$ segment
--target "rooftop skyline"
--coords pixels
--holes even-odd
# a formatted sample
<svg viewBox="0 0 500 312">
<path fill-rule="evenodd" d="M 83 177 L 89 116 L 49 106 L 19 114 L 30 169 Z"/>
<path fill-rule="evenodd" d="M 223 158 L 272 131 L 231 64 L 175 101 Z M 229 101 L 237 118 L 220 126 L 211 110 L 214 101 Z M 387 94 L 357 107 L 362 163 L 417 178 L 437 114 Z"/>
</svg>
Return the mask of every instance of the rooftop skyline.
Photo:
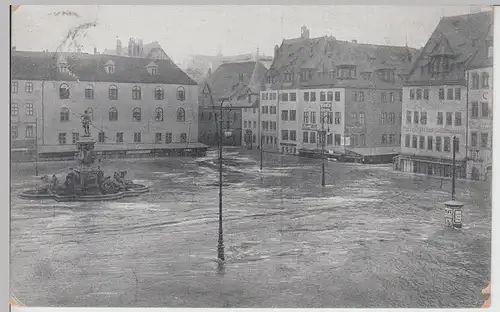
<svg viewBox="0 0 500 312">
<path fill-rule="evenodd" d="M 92 53 L 95 46 L 100 53 L 106 49 L 114 51 L 117 38 L 121 39 L 123 45 L 127 46 L 130 37 L 142 38 L 145 44 L 157 40 L 167 54 L 177 63 L 181 63 L 190 55 L 216 55 L 219 51 L 224 55 L 238 55 L 258 51 L 266 55 L 273 56 L 274 45 L 279 45 L 284 38 L 296 38 L 300 36 L 300 28 L 304 25 L 308 27 L 311 38 L 329 35 L 345 41 L 356 40 L 360 43 L 383 44 L 404 46 L 407 42 L 410 47 L 422 48 L 442 17 L 471 13 L 471 7 L 467 6 L 280 6 L 263 6 L 259 5 L 243 6 L 112 6 L 107 5 L 51 6 L 22 5 L 12 17 L 12 44 L 19 50 L 45 50 L 54 51 L 73 27 L 88 22 L 96 22 L 96 27 L 89 29 L 86 37 L 78 41 L 84 52 Z M 71 10 L 79 16 L 52 13 Z M 474 9 L 488 10 L 487 6 Z"/>
</svg>

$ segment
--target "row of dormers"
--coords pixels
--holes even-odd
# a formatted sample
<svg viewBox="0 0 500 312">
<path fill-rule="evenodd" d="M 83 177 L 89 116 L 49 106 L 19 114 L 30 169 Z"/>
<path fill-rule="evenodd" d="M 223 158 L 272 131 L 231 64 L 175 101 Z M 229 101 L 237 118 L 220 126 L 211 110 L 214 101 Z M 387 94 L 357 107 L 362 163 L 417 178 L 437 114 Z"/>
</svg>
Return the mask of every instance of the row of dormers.
<svg viewBox="0 0 500 312">
<path fill-rule="evenodd" d="M 67 60 L 61 55 L 59 58 L 57 65 L 60 72 L 70 73 L 69 72 L 69 66 Z M 158 65 L 153 61 L 146 66 L 147 70 L 150 75 L 156 76 L 158 73 Z M 104 68 L 108 74 L 114 74 L 115 72 L 115 63 L 111 60 L 110 60 L 104 64 Z"/>
</svg>

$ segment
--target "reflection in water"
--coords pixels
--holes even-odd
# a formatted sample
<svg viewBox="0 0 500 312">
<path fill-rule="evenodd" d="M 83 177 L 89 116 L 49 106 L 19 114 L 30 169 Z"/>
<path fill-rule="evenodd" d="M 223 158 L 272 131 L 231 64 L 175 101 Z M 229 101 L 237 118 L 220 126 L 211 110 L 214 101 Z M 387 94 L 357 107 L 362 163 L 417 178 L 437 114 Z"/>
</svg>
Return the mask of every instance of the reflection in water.
<svg viewBox="0 0 500 312">
<path fill-rule="evenodd" d="M 467 207 L 462 231 L 451 232 L 443 226 L 443 202 L 449 200 L 450 181 L 393 172 L 390 167 L 327 162 L 326 188 L 321 188 L 320 161 L 277 155 L 265 155 L 263 172 L 260 171 L 259 155 L 232 153 L 223 156 L 230 160 L 224 167 L 224 243 L 226 247 L 226 263 L 213 265 L 216 255 L 218 208 L 218 168 L 213 166 L 215 154 L 202 159 L 168 158 L 149 160 L 103 160 L 102 166 L 112 171 L 128 170 L 132 179 L 146 181 L 152 191 L 141 198 L 128 198 L 113 202 L 91 203 L 55 203 L 19 200 L 16 195 L 22 188 L 30 188 L 38 182 L 29 166 L 13 165 L 11 224 L 11 286 L 14 293 L 29 306 L 121 306 L 216 307 L 401 307 L 477 307 L 477 295 L 472 289 L 482 289 L 489 279 L 490 259 L 491 211 L 486 183 L 457 181 L 457 196 Z M 42 163 L 39 170 L 44 173 L 57 172 L 68 164 Z"/>
</svg>

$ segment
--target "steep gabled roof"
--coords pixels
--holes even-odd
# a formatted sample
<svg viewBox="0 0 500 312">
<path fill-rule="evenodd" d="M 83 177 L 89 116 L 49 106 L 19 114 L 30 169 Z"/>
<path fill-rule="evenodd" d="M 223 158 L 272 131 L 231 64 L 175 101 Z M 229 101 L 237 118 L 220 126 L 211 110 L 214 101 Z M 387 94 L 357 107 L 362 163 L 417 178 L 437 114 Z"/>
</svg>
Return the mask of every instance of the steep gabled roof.
<svg viewBox="0 0 500 312">
<path fill-rule="evenodd" d="M 190 85 L 198 85 L 190 77 L 174 64 L 167 60 L 156 60 L 155 63 L 158 67 L 157 75 L 150 75 L 147 70 L 147 65 L 152 61 L 147 59 L 97 54 L 72 53 L 31 52 L 25 51 L 12 51 L 11 66 L 12 79 L 21 80 L 38 80 L 75 81 L 75 80 L 86 81 L 128 83 L 150 83 L 167 84 Z M 56 67 L 58 55 L 62 55 L 67 61 L 70 73 L 62 73 L 58 71 Z M 112 74 L 108 74 L 105 69 L 105 65 L 111 61 L 115 64 L 115 72 Z"/>
<path fill-rule="evenodd" d="M 484 41 L 493 23 L 493 13 L 490 11 L 442 18 L 415 62 L 409 76 L 407 84 L 432 83 L 441 83 L 464 82 L 466 68 L 480 47 L 484 45 Z M 429 64 L 435 51 L 452 54 L 450 68 L 449 72 L 438 75 L 432 75 L 429 71 Z"/>
</svg>

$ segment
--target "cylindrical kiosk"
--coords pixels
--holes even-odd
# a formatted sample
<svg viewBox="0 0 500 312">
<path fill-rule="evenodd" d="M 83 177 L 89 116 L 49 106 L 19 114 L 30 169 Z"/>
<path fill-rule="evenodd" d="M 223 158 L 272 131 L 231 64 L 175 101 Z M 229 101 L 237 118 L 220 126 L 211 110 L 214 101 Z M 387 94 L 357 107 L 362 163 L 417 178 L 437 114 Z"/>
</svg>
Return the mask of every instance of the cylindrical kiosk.
<svg viewBox="0 0 500 312">
<path fill-rule="evenodd" d="M 462 209 L 464 205 L 463 203 L 455 200 L 454 200 L 443 203 L 445 204 L 445 222 L 447 226 L 455 228 L 462 228 Z"/>
</svg>

